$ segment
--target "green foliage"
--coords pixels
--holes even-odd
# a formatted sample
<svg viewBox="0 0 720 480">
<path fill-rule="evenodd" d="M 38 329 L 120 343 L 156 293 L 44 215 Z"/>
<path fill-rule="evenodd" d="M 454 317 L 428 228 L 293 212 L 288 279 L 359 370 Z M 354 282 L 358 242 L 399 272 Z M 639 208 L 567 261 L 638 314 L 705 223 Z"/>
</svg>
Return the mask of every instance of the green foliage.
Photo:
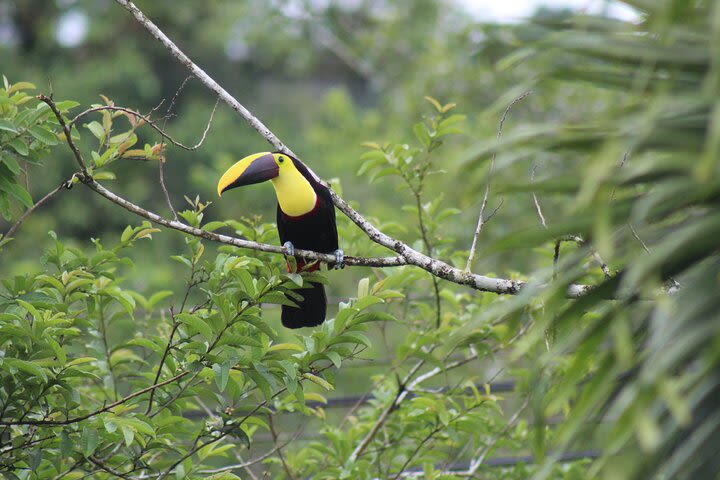
<svg viewBox="0 0 720 480">
<path fill-rule="evenodd" d="M 3 75 L 3 88 L 0 88 L 0 213 L 8 221 L 11 217 L 11 200 L 23 207 L 30 208 L 33 204 L 31 196 L 21 182 L 22 173 L 30 165 L 36 165 L 49 151 L 49 147 L 59 144 L 57 122 L 48 105 L 39 101 L 27 92 L 35 89 L 34 84 L 27 82 L 19 82 L 12 84 Z M 75 101 L 58 102 L 58 107 L 63 113 L 78 105 Z"/>
<path fill-rule="evenodd" d="M 44 271 L 3 281 L 1 342 L 2 348 L 3 438 L 11 437 L 11 448 L 2 449 L 2 466 L 7 472 L 29 470 L 42 479 L 66 474 L 85 462 L 105 461 L 121 469 L 183 472 L 192 478 L 217 458 L 227 458 L 229 446 L 238 441 L 249 446 L 255 433 L 267 427 L 262 418 L 272 408 L 313 414 L 305 399 L 323 399 L 309 385 L 332 391 L 332 380 L 324 378 L 326 370 L 356 356 L 371 344 L 363 333 L 369 322 L 391 318 L 368 313 L 369 306 L 382 301 L 383 289 L 354 302 L 302 343 L 280 342 L 277 332 L 262 318 L 263 305 L 284 304 L 298 296 L 292 291 L 304 281 L 322 281 L 320 274 L 305 274 L 298 279 L 279 272 L 277 265 L 238 255 L 232 248 L 208 260 L 203 257 L 203 243 L 194 238 L 187 239 L 188 251 L 176 257 L 188 266 L 188 285 L 168 314 L 158 306 L 177 295 L 163 290 L 147 297 L 128 288 L 121 272 L 133 265 L 123 253 L 142 239 L 149 239 L 155 230 L 147 224 L 124 230 L 120 242 L 108 250 L 98 240 L 91 255 L 67 246 L 52 233 L 52 244 L 43 255 Z M 202 399 L 214 406 L 216 413 L 206 422 L 194 422 L 183 416 Z M 184 218 L 202 218 L 197 210 L 183 212 Z M 187 302 L 190 293 L 200 291 L 195 301 Z M 203 447 L 195 462 L 190 455 Z"/>
</svg>

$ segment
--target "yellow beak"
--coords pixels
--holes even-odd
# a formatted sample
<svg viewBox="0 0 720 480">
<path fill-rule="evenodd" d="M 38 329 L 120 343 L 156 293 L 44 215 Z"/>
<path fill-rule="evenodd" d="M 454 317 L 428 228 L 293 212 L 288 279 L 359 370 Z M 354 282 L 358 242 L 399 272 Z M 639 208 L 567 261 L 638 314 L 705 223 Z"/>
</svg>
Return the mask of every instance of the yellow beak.
<svg viewBox="0 0 720 480">
<path fill-rule="evenodd" d="M 218 183 L 217 188 L 218 195 L 221 196 L 224 191 L 238 187 L 262 182 L 276 177 L 279 173 L 279 168 L 272 153 L 268 152 L 260 152 L 246 157 L 236 163 L 232 166 L 223 174 Z"/>
</svg>

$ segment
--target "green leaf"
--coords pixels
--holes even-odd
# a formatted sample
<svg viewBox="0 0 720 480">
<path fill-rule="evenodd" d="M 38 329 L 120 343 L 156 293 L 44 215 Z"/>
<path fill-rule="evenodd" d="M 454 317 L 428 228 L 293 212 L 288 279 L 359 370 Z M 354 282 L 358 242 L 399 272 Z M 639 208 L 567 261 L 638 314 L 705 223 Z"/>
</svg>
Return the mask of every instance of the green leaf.
<svg viewBox="0 0 720 480">
<path fill-rule="evenodd" d="M 99 436 L 98 432 L 95 427 L 91 425 L 87 425 L 83 428 L 81 442 L 83 455 L 87 457 L 93 454 L 99 442 Z"/>
<path fill-rule="evenodd" d="M 80 103 L 79 102 L 68 100 L 64 100 L 66 101 L 61 101 L 56 103 L 56 105 L 57 109 L 61 112 L 65 112 L 80 105 Z"/>
<path fill-rule="evenodd" d="M 203 320 L 197 316 L 185 313 L 180 314 L 176 315 L 176 319 L 180 322 L 191 327 L 195 332 L 199 333 L 209 341 L 212 341 L 214 337 L 212 328 Z"/>
<path fill-rule="evenodd" d="M 270 400 L 272 396 L 272 391 L 269 383 L 261 374 L 254 370 L 250 369 L 243 371 L 257 386 L 263 394 L 266 400 Z"/>
<path fill-rule="evenodd" d="M 21 169 L 19 165 L 15 159 L 10 156 L 6 155 L 2 157 L 2 161 L 8 168 L 13 174 L 18 175 L 21 171 Z"/>
<path fill-rule="evenodd" d="M 22 138 L 15 138 L 8 143 L 19 155 L 23 156 L 27 156 L 29 152 L 28 146 Z"/>
<path fill-rule="evenodd" d="M 241 478 L 234 474 L 229 472 L 221 472 L 208 477 L 209 480 L 241 480 Z"/>
<path fill-rule="evenodd" d="M 360 297 L 358 301 L 353 305 L 357 310 L 361 311 L 366 309 L 373 305 L 384 303 L 383 299 L 373 296 L 369 296 L 365 295 L 367 296 Z"/>
<path fill-rule="evenodd" d="M 0 118 L 0 130 L 9 131 L 13 133 L 17 133 L 17 129 L 16 129 L 15 125 L 8 120 Z"/>
<path fill-rule="evenodd" d="M 221 364 L 214 364 L 212 369 L 215 374 L 215 381 L 218 388 L 220 392 L 224 391 L 227 384 L 229 378 L 230 366 L 229 362 L 224 362 Z"/>
<path fill-rule="evenodd" d="M 345 329 L 347 321 L 359 312 L 355 307 L 347 307 L 341 309 L 337 314 L 334 320 L 334 332 L 337 333 L 341 332 Z"/>
<path fill-rule="evenodd" d="M 297 344 L 291 343 L 278 343 L 280 344 L 275 344 L 271 346 L 268 350 L 268 352 L 272 352 L 284 350 L 291 350 L 299 352 L 303 352 L 305 351 L 303 347 Z"/>
<path fill-rule="evenodd" d="M 369 289 L 369 278 L 367 277 L 363 277 L 358 283 L 357 298 L 360 299 L 368 295 Z"/>
<path fill-rule="evenodd" d="M 36 89 L 35 85 L 29 82 L 23 81 L 14 84 L 7 89 L 7 94 L 10 95 L 16 92 L 18 92 L 22 90 L 31 89 Z"/>
<path fill-rule="evenodd" d="M 349 326 L 353 326 L 364 323 L 371 322 L 381 321 L 390 322 L 395 322 L 396 318 L 389 314 L 384 312 L 368 312 L 357 315 L 349 322 Z"/>
<path fill-rule="evenodd" d="M 126 445 L 129 446 L 131 445 L 134 439 L 135 433 L 134 429 L 127 425 L 123 424 L 120 426 L 125 442 Z"/>
<path fill-rule="evenodd" d="M 0 190 L 8 193 L 18 200 L 21 204 L 28 208 L 32 207 L 33 203 L 32 198 L 26 190 L 18 184 L 4 177 L 0 177 Z"/>
<path fill-rule="evenodd" d="M 192 268 L 192 263 L 190 260 L 183 256 L 179 255 L 171 255 L 170 258 L 181 263 L 185 265 L 189 268 Z"/>
<path fill-rule="evenodd" d="M 169 290 L 164 290 L 155 293 L 150 296 L 147 301 L 149 309 L 151 309 L 160 301 L 171 296 L 173 292 Z"/>
<path fill-rule="evenodd" d="M 208 231 L 211 232 L 220 228 L 227 226 L 227 222 L 221 221 L 212 221 L 207 223 L 202 226 L 202 230 Z"/>
<path fill-rule="evenodd" d="M 431 139 L 426 127 L 424 123 L 416 123 L 413 127 L 413 132 L 425 149 L 431 144 Z"/>
<path fill-rule="evenodd" d="M 94 180 L 115 180 L 116 176 L 113 172 L 109 171 L 102 171 L 98 172 L 95 172 L 93 176 Z"/>
<path fill-rule="evenodd" d="M 45 340 L 54 352 L 57 358 L 60 363 L 60 366 L 64 366 L 67 361 L 67 356 L 64 350 L 54 338 L 49 334 L 45 331 L 44 338 Z"/>
<path fill-rule="evenodd" d="M 312 401 L 324 404 L 327 404 L 328 402 L 327 398 L 326 398 L 322 395 L 318 393 L 312 392 L 306 392 L 304 396 L 306 401 Z"/>
<path fill-rule="evenodd" d="M 307 379 L 316 384 L 329 391 L 334 390 L 334 386 L 324 379 L 320 377 L 310 373 L 304 373 L 303 378 Z"/>
<path fill-rule="evenodd" d="M 286 297 L 283 293 L 276 291 L 272 291 L 262 296 L 259 300 L 261 303 L 276 304 L 297 307 L 298 305 Z"/>
<path fill-rule="evenodd" d="M 439 112 L 440 112 L 444 109 L 443 108 L 439 102 L 434 98 L 430 96 L 424 96 L 424 99 L 431 103 L 435 109 Z"/>
<path fill-rule="evenodd" d="M 68 367 L 97 361 L 97 359 L 92 357 L 80 357 L 70 361 L 67 365 Z"/>
<path fill-rule="evenodd" d="M 2 367 L 8 371 L 12 368 L 22 371 L 32 376 L 39 377 L 45 383 L 49 380 L 44 369 L 32 362 L 13 358 L 5 358 Z"/>
<path fill-rule="evenodd" d="M 330 345 L 342 343 L 349 343 L 362 344 L 370 348 L 371 343 L 368 337 L 361 333 L 357 332 L 348 331 L 330 341 Z"/>
<path fill-rule="evenodd" d="M 21 306 L 36 320 L 40 320 L 42 317 L 35 307 L 31 304 L 23 300 L 19 299 L 16 299 L 17 303 Z"/>
<path fill-rule="evenodd" d="M 278 336 L 277 332 L 264 320 L 262 318 L 250 315 L 243 315 L 242 320 L 252 325 L 264 333 L 272 339 L 276 339 Z"/>
<path fill-rule="evenodd" d="M 144 435 L 151 436 L 155 436 L 155 431 L 153 427 L 149 424 L 142 420 L 136 417 L 124 417 L 121 419 L 121 423 L 132 427 L 135 431 Z"/>
<path fill-rule="evenodd" d="M 290 273 L 287 275 L 290 280 L 299 287 L 303 286 L 303 276 L 297 273 Z"/>
<path fill-rule="evenodd" d="M 662 433 L 655 419 L 651 416 L 649 412 L 644 411 L 638 413 L 635 419 L 636 432 L 638 440 L 643 449 L 647 451 L 655 450 L 661 440 Z"/>
<path fill-rule="evenodd" d="M 342 359 L 340 355 L 336 352 L 332 351 L 329 351 L 325 353 L 325 355 L 329 360 L 331 360 L 335 367 L 339 369 L 340 368 L 342 363 Z"/>
<path fill-rule="evenodd" d="M 164 351 L 164 347 L 146 338 L 135 338 L 124 344 L 127 346 L 138 346 L 142 347 L 147 348 L 159 355 L 162 355 Z"/>
<path fill-rule="evenodd" d="M 88 129 L 89 129 L 94 136 L 99 140 L 102 141 L 105 135 L 105 131 L 101 124 L 97 121 L 93 121 L 83 126 Z"/>
<path fill-rule="evenodd" d="M 454 114 L 442 120 L 438 125 L 437 132 L 437 136 L 443 136 L 452 133 L 462 133 L 462 130 L 458 128 L 451 128 L 455 125 L 465 120 L 466 116 L 459 114 Z"/>
<path fill-rule="evenodd" d="M 58 144 L 59 142 L 55 134 L 50 130 L 44 127 L 37 125 L 33 125 L 28 128 L 28 132 L 35 138 L 46 145 L 51 146 Z"/>
<path fill-rule="evenodd" d="M 75 446 L 67 430 L 62 430 L 61 434 L 60 445 L 60 453 L 62 457 L 68 458 L 71 454 Z"/>
</svg>

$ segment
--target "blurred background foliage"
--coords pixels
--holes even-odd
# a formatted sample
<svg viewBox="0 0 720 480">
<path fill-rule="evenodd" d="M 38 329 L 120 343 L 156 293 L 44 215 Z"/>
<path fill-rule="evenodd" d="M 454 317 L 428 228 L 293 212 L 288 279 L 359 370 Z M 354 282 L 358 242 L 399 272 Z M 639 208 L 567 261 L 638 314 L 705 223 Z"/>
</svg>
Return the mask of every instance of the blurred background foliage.
<svg viewBox="0 0 720 480">
<path fill-rule="evenodd" d="M 364 394 L 373 387 L 373 400 L 343 429 L 343 414 L 320 413 L 309 427 L 316 436 L 289 452 L 287 462 L 298 475 L 336 478 L 362 472 L 382 477 L 411 464 L 434 479 L 469 455 L 456 440 L 469 437 L 473 448 L 499 441 L 500 453 L 531 455 L 535 465 L 479 471 L 492 478 L 716 478 L 720 445 L 718 277 L 718 175 L 720 67 L 720 6 L 711 0 L 624 0 L 638 12 L 635 22 L 542 9 L 526 22 L 502 25 L 485 23 L 451 0 L 321 2 L 248 0 L 244 2 L 138 2 L 138 6 L 202 67 L 252 111 L 321 176 L 331 180 L 356 207 L 390 234 L 463 267 L 486 185 L 491 178 L 488 212 L 503 204 L 482 231 L 474 272 L 552 283 L 545 289 L 530 288 L 514 299 L 474 293 L 440 282 L 444 347 L 434 354 L 437 362 L 484 345 L 481 362 L 472 363 L 435 382 L 435 387 L 465 385 L 461 381 L 512 380 L 514 393 L 498 400 L 506 409 L 454 428 L 418 459 L 410 455 L 436 420 L 422 417 L 431 408 L 462 410 L 466 390 L 427 404 L 428 392 L 395 416 L 365 462 L 333 470 L 321 456 L 332 456 L 340 466 L 396 392 L 398 376 L 436 340 L 434 302 L 427 276 L 402 268 L 398 274 L 351 269 L 331 274 L 330 294 L 336 301 L 357 295 L 358 281 L 367 274 L 409 295 L 405 302 L 388 304 L 387 311 L 402 321 L 370 331 L 374 347 L 366 358 L 391 358 L 392 369 L 381 361 L 335 373 L 336 395 Z M 164 100 L 156 115 L 163 115 L 188 74 L 135 21 L 110 0 L 0 1 L 0 69 L 12 82 L 31 81 L 42 91 L 89 106 L 104 94 L 118 104 L 147 112 Z M 266 143 L 228 108 L 220 104 L 203 148 L 190 152 L 168 147 L 165 177 L 172 200 L 181 207 L 185 196 L 212 201 L 204 220 L 251 217 L 273 218 L 275 201 L 268 189 L 257 186 L 215 202 L 214 185 L 223 169 L 245 154 L 268 149 Z M 0 255 L 3 277 L 37 271 L 40 247 L 52 244 L 48 229 L 70 244 L 88 249 L 90 236 L 109 240 L 138 219 L 80 187 L 60 194 L 31 217 Z M 413 211 L 414 193 L 402 171 L 370 181 L 384 165 L 360 168 L 378 150 L 422 167 L 413 149 L 423 149 L 414 124 L 431 121 L 437 113 L 425 95 L 456 105 L 463 133 L 447 136 L 429 158 L 432 173 L 423 179 L 424 212 Z M 125 276 L 136 291 L 182 290 L 184 270 L 166 257 L 185 247 L 182 236 L 162 231 L 128 253 L 136 265 Z M 117 161 L 107 168 L 117 174 L 112 189 L 151 210 L 170 215 L 158 184 L 158 162 Z M 205 128 L 215 99 L 191 79 L 178 95 L 166 128 L 179 142 L 195 144 Z M 69 150 L 55 149 L 42 166 L 29 168 L 29 189 L 35 201 L 74 171 Z M 378 253 L 347 220 L 340 219 L 341 243 L 349 254 Z M 581 301 L 566 301 L 563 290 L 570 281 L 600 285 Z M 512 107 L 498 143 L 498 123 L 508 104 L 528 90 L 533 92 Z M 581 450 L 597 460 L 558 464 L 566 453 Z M 67 24 L 88 30 L 79 42 L 61 33 Z M 431 224 L 431 245 L 421 239 L 416 216 Z M 528 412 L 518 423 L 506 423 L 525 398 Z M 138 131 L 140 145 L 160 141 L 151 129 Z M 606 261 L 613 278 L 605 278 L 593 253 Z M 93 148 L 94 137 L 82 134 L 82 148 Z M 552 269 L 556 249 L 561 253 L 557 270 Z M 577 235 L 584 241 L 557 243 Z M 281 426 L 289 432 L 295 419 Z"/>
</svg>

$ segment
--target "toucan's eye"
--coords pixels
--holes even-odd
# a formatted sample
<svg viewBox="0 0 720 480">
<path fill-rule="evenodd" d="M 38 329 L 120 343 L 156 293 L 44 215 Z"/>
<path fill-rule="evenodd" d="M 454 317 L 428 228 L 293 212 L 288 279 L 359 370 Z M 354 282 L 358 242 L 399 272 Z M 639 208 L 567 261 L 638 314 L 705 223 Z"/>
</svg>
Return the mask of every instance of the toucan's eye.
<svg viewBox="0 0 720 480">
<path fill-rule="evenodd" d="M 280 156 L 278 158 L 278 162 L 281 163 L 284 161 L 284 157 Z"/>
</svg>

